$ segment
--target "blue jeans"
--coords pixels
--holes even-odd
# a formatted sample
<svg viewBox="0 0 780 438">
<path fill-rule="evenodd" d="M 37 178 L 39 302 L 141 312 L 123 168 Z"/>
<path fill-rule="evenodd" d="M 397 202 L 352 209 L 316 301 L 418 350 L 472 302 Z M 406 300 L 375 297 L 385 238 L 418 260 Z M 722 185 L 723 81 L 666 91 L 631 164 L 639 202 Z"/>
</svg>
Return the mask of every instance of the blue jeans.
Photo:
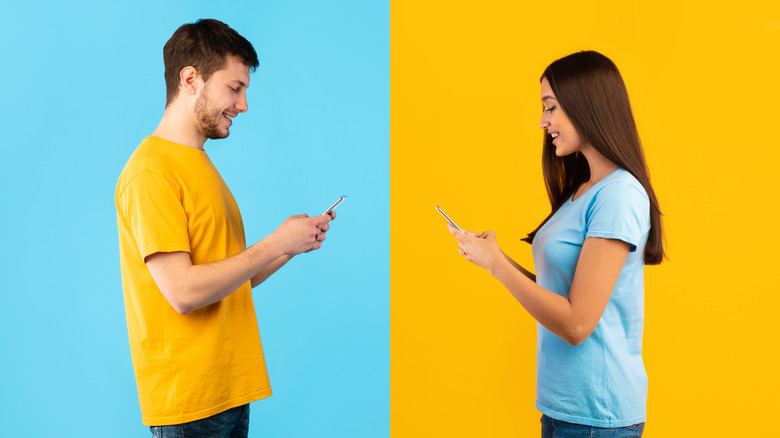
<svg viewBox="0 0 780 438">
<path fill-rule="evenodd" d="M 554 419 L 543 414 L 541 421 L 542 425 L 542 438 L 619 438 L 642 437 L 645 422 L 629 426 L 614 428 L 602 428 L 570 423 Z"/>
<path fill-rule="evenodd" d="M 249 404 L 236 407 L 203 419 L 177 425 L 155 426 L 150 427 L 154 438 L 183 438 L 187 437 L 218 438 L 245 438 L 248 436 L 249 420 Z"/>
</svg>

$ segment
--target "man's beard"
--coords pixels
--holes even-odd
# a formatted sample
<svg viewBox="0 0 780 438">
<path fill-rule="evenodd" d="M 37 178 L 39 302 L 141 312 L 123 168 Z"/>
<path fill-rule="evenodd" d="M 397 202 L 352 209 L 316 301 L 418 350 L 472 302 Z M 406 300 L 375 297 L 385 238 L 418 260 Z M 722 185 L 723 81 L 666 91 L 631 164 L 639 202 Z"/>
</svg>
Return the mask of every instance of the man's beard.
<svg viewBox="0 0 780 438">
<path fill-rule="evenodd" d="M 220 127 L 223 117 L 221 110 L 212 106 L 207 94 L 207 90 L 205 88 L 203 92 L 196 101 L 194 109 L 196 117 L 199 123 L 198 129 L 207 139 L 219 139 L 226 138 L 229 134 L 229 130 Z"/>
</svg>

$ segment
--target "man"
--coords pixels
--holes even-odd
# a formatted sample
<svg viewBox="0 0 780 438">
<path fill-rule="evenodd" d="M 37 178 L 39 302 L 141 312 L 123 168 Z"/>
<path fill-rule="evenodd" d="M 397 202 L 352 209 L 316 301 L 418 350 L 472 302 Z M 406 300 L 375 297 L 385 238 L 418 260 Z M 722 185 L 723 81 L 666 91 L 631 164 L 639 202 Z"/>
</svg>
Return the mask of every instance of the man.
<svg viewBox="0 0 780 438">
<path fill-rule="evenodd" d="M 335 213 L 308 218 L 305 214 L 289 217 L 273 233 L 246 249 L 242 220 L 236 202 L 202 147 L 207 139 L 227 138 L 235 116 L 247 110 L 246 92 L 252 71 L 258 66 L 257 55 L 251 44 L 232 29 L 217 20 L 203 20 L 181 26 L 164 46 L 167 104 L 161 122 L 151 136 L 143 140 L 122 171 L 116 190 L 121 265 L 128 330 L 143 420 L 157 436 L 247 436 L 249 416 L 248 403 L 271 395 L 250 287 L 257 286 L 297 254 L 320 248 Z"/>
</svg>

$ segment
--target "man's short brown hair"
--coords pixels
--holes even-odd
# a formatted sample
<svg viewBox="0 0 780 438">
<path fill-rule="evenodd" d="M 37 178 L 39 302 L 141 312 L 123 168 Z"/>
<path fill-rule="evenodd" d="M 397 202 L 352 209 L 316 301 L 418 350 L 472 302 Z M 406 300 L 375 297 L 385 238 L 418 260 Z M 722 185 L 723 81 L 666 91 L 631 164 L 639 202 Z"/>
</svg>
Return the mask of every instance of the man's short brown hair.
<svg viewBox="0 0 780 438">
<path fill-rule="evenodd" d="M 225 64 L 227 55 L 236 56 L 253 71 L 259 66 L 258 56 L 250 42 L 224 23 L 214 19 L 202 19 L 192 23 L 185 24 L 178 28 L 165 45 L 163 50 L 165 70 L 165 77 L 167 93 L 166 106 L 170 104 L 178 95 L 180 82 L 180 71 L 186 67 L 191 66 L 195 68 L 204 81 L 208 80 L 212 74 L 221 69 Z"/>
</svg>

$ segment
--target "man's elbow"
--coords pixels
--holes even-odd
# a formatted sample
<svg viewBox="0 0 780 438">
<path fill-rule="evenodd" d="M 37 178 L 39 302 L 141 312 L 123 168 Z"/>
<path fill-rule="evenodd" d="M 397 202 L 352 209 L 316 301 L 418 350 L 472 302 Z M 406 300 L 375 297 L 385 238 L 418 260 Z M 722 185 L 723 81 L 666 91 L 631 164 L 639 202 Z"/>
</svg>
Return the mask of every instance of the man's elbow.
<svg viewBox="0 0 780 438">
<path fill-rule="evenodd" d="M 158 252 L 146 257 L 145 262 L 152 277 L 157 287 L 171 307 L 184 316 L 201 306 L 195 302 L 198 292 L 195 288 L 193 266 L 188 252 Z"/>
<path fill-rule="evenodd" d="M 196 309 L 194 307 L 181 303 L 170 303 L 173 308 L 181 315 L 185 315 L 191 312 Z"/>
<path fill-rule="evenodd" d="M 199 307 L 190 300 L 186 299 L 188 295 L 180 290 L 171 290 L 161 291 L 166 300 L 173 309 L 178 313 L 182 315 L 185 315 L 197 309 Z"/>
</svg>

